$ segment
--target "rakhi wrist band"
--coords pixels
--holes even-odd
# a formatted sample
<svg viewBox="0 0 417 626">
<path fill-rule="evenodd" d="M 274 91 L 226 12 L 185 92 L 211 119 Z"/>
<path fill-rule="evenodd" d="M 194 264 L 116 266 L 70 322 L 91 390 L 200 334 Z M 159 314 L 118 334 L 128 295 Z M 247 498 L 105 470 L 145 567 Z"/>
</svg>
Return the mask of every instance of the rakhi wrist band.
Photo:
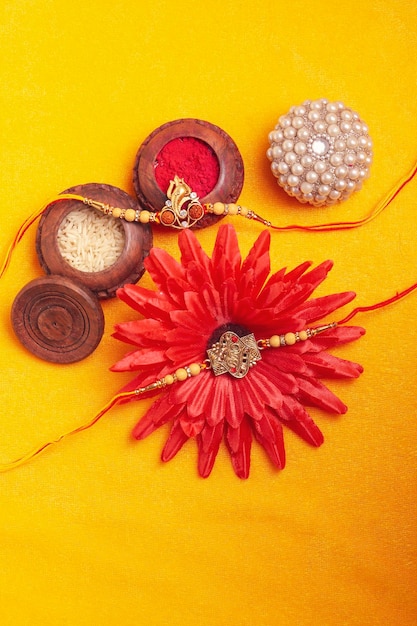
<svg viewBox="0 0 417 626">
<path fill-rule="evenodd" d="M 219 229 L 212 256 L 207 256 L 191 230 L 180 231 L 181 262 L 176 261 L 163 250 L 154 248 L 145 260 L 145 266 L 156 286 L 156 292 L 136 285 L 126 285 L 119 290 L 118 297 L 140 314 L 139 319 L 116 325 L 115 338 L 130 344 L 135 349 L 113 366 L 112 371 L 129 371 L 135 373 L 133 380 L 109 401 L 91 421 L 0 468 L 4 472 L 34 458 L 53 444 L 92 426 L 116 404 L 136 401 L 146 397 L 158 396 L 133 430 L 134 439 L 142 440 L 164 424 L 171 423 L 171 430 L 161 455 L 163 461 L 170 461 L 190 438 L 196 441 L 198 452 L 198 472 L 204 478 L 211 474 L 220 445 L 224 442 L 237 477 L 248 478 L 250 469 L 250 450 L 254 440 L 263 448 L 274 466 L 281 469 L 285 466 L 283 427 L 287 427 L 312 446 L 323 444 L 323 434 L 308 413 L 307 406 L 314 406 L 330 414 L 344 414 L 348 407 L 323 384 L 322 379 L 355 379 L 363 372 L 361 365 L 332 355 L 329 350 L 358 339 L 365 333 L 364 328 L 344 325 L 360 312 L 370 311 L 393 304 L 416 289 L 417 283 L 387 300 L 370 306 L 356 308 L 338 322 L 316 324 L 353 300 L 355 293 L 348 292 L 312 298 L 313 292 L 325 279 L 332 266 L 330 261 L 313 268 L 306 262 L 290 271 L 281 270 L 269 276 L 269 232 L 262 232 L 245 260 L 241 260 L 235 231 L 231 225 L 222 225 Z"/>
<path fill-rule="evenodd" d="M 313 225 L 291 224 L 283 226 L 275 225 L 250 209 L 237 203 L 226 203 L 218 201 L 210 204 L 202 204 L 199 198 L 187 184 L 184 180 L 175 176 L 170 185 L 166 202 L 160 211 L 153 212 L 143 209 L 122 209 L 87 197 L 70 194 L 62 194 L 54 199 L 50 204 L 64 200 L 74 200 L 97 210 L 106 215 L 129 222 L 138 222 L 142 224 L 159 225 L 180 230 L 196 226 L 204 217 L 209 216 L 223 217 L 228 216 L 241 216 L 259 223 L 273 230 L 282 231 L 299 231 L 322 232 L 354 229 L 371 222 L 385 210 L 407 183 L 413 179 L 417 171 L 417 161 L 412 167 L 378 203 L 370 212 L 361 218 L 352 221 L 328 222 Z"/>
</svg>

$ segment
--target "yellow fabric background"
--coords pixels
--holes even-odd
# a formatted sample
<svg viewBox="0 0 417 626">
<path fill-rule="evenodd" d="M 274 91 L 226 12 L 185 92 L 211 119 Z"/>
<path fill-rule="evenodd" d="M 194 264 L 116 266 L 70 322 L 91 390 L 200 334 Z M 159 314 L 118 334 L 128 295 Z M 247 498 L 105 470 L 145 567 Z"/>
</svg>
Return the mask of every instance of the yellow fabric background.
<svg viewBox="0 0 417 626">
<path fill-rule="evenodd" d="M 0 622 L 4 625 L 294 626 L 413 625 L 417 621 L 416 564 L 416 293 L 397 305 L 356 319 L 368 329 L 364 339 L 337 352 L 363 364 L 366 370 L 358 382 L 329 384 L 350 407 L 346 416 L 334 418 L 312 411 L 327 440 L 318 451 L 286 432 L 287 468 L 275 473 L 257 445 L 253 447 L 251 478 L 242 482 L 234 476 L 226 453 L 222 449 L 211 477 L 205 481 L 197 477 L 195 446 L 191 441 L 172 463 L 161 464 L 158 457 L 167 433 L 164 429 L 139 444 L 131 441 L 129 431 L 148 405 L 144 402 L 116 408 L 93 429 L 65 441 L 23 467 L 0 476 Z M 240 201 L 279 224 L 355 219 L 367 213 L 412 165 L 417 155 L 417 6 L 414 0 L 368 2 L 232 0 L 130 2 L 126 0 L 3 0 L 0 10 L 2 252 L 23 220 L 55 194 L 75 184 L 105 181 L 133 193 L 131 174 L 135 152 L 144 138 L 160 124 L 182 117 L 198 117 L 219 125 L 236 140 L 245 162 L 245 184 Z M 8 310 L 19 288 L 42 273 L 36 260 L 33 227 L 16 250 L 8 275 L 1 281 L 1 462 L 6 462 L 88 420 L 129 377 L 107 371 L 127 348 L 110 337 L 113 324 L 133 315 L 120 301 L 105 302 L 106 334 L 95 354 L 77 365 L 58 366 L 42 362 L 24 350 L 13 335 Z M 340 99 L 357 110 L 368 124 L 375 144 L 375 162 L 363 190 L 344 204 L 329 210 L 300 207 L 277 187 L 265 156 L 268 133 L 290 106 L 315 97 Z M 415 281 L 417 256 L 415 214 L 417 181 L 413 181 L 377 220 L 359 230 L 329 234 L 273 233 L 272 244 L 273 269 L 332 258 L 336 264 L 320 293 L 354 289 L 362 306 L 386 298 Z M 242 220 L 236 223 L 243 252 L 249 249 L 261 227 Z M 156 232 L 153 242 L 177 255 L 176 233 Z M 216 229 L 198 233 L 203 246 L 211 252 Z"/>
</svg>

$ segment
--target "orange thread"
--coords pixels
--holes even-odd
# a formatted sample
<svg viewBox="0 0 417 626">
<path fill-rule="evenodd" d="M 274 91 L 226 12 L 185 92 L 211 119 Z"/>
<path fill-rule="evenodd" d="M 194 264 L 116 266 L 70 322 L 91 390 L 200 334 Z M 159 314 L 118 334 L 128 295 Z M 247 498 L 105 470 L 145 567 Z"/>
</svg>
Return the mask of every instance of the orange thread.
<svg viewBox="0 0 417 626">
<path fill-rule="evenodd" d="M 347 230 L 356 228 L 365 225 L 373 220 L 384 211 L 400 192 L 414 177 L 417 171 L 417 161 L 411 169 L 387 194 L 368 215 L 356 221 L 338 222 L 319 224 L 308 226 L 299 225 L 277 226 L 271 225 L 272 229 L 281 231 L 298 230 L 316 232 L 324 232 L 340 230 Z"/>
<path fill-rule="evenodd" d="M 70 436 L 81 432 L 90 428 L 94 425 L 114 406 L 122 400 L 137 395 L 135 391 L 130 392 L 122 392 L 113 396 L 109 402 L 88 422 L 60 436 L 56 439 L 43 444 L 34 450 L 9 463 L 3 464 L 0 465 L 0 472 L 2 473 L 18 467 L 38 456 L 49 447 L 60 442 L 64 439 Z"/>
</svg>

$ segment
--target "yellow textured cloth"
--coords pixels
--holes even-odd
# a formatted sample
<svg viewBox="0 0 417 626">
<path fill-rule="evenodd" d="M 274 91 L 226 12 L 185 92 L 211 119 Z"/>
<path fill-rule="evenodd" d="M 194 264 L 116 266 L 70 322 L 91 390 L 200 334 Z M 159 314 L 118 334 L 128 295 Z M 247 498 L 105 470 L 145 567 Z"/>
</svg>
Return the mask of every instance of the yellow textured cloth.
<svg viewBox="0 0 417 626">
<path fill-rule="evenodd" d="M 341 419 L 311 412 L 326 437 L 324 446 L 314 450 L 290 432 L 286 432 L 287 466 L 281 473 L 273 470 L 259 446 L 253 446 L 251 476 L 246 482 L 236 478 L 223 448 L 209 480 L 197 477 L 195 445 L 191 442 L 166 466 L 158 458 L 168 430 L 163 429 L 139 444 L 130 438 L 131 429 L 148 405 L 146 401 L 116 408 L 94 428 L 64 441 L 29 463 L 0 477 L 0 623 L 5 626 L 131 626 L 346 626 L 413 626 L 417 619 L 416 566 L 416 294 L 399 303 L 356 320 L 367 328 L 367 336 L 336 353 L 363 364 L 366 370 L 358 381 L 329 383 L 350 409 Z M 369 212 L 383 195 L 410 169 L 417 156 L 417 5 L 414 0 L 368 2 L 233 0 L 129 2 L 125 0 L 3 0 L 0 10 L 1 192 L 2 196 L 1 247 L 3 254 L 21 222 L 54 195 L 71 186 L 91 182 L 109 183 L 133 193 L 131 172 L 136 151 L 145 137 L 160 124 L 182 117 L 197 117 L 221 126 L 237 142 L 245 162 L 245 182 L 240 201 L 279 224 L 356 219 Z M 8 462 L 40 444 L 86 422 L 130 377 L 107 370 L 127 349 L 110 337 L 114 323 L 132 318 L 132 312 L 116 300 L 104 303 L 106 333 L 94 355 L 76 365 L 60 366 L 43 362 L 26 351 L 15 338 L 9 320 L 10 307 L 20 287 L 42 274 L 35 252 L 35 226 L 16 249 L 9 271 L 1 282 L 1 462 Z M 312 209 L 298 204 L 277 187 L 266 158 L 267 134 L 290 106 L 318 96 L 341 101 L 358 111 L 369 126 L 376 150 L 370 179 L 350 201 L 331 209 Z M 355 290 L 359 306 L 382 300 L 416 281 L 417 253 L 415 215 L 417 184 L 414 179 L 377 220 L 357 230 L 338 233 L 272 233 L 273 269 L 332 258 L 336 264 L 320 293 Z M 247 252 L 261 229 L 258 224 L 235 220 L 243 253 Z M 178 256 L 175 232 L 156 232 L 153 243 Z M 197 233 L 204 247 L 211 253 L 216 228 Z"/>
</svg>

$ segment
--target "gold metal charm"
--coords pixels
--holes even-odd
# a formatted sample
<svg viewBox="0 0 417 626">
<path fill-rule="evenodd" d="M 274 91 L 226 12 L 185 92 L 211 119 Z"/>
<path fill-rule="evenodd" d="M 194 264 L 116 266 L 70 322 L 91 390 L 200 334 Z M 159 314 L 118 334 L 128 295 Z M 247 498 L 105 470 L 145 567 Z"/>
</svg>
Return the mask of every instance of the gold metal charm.
<svg viewBox="0 0 417 626">
<path fill-rule="evenodd" d="M 253 334 L 240 337 L 232 331 L 226 331 L 214 345 L 207 352 L 209 358 L 212 371 L 217 376 L 227 372 L 236 378 L 243 378 L 248 372 L 251 367 L 257 363 L 261 358 L 257 343 Z"/>
<path fill-rule="evenodd" d="M 205 211 L 196 193 L 192 191 L 185 181 L 177 176 L 170 182 L 167 192 L 167 200 L 164 206 L 159 213 L 159 221 L 164 225 L 179 229 L 188 228 L 192 226 L 200 220 L 204 215 Z"/>
</svg>

